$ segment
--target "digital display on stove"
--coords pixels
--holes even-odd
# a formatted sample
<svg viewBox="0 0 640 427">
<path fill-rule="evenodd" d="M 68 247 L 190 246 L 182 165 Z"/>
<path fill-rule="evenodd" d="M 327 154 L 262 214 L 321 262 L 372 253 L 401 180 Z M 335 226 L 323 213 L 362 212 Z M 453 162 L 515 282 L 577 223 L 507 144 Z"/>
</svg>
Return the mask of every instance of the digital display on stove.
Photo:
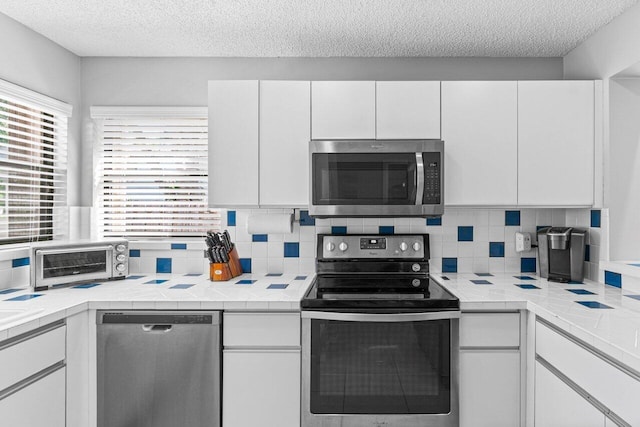
<svg viewBox="0 0 640 427">
<path fill-rule="evenodd" d="M 386 249 L 386 238 L 376 237 L 378 238 L 360 238 L 360 249 Z"/>
</svg>

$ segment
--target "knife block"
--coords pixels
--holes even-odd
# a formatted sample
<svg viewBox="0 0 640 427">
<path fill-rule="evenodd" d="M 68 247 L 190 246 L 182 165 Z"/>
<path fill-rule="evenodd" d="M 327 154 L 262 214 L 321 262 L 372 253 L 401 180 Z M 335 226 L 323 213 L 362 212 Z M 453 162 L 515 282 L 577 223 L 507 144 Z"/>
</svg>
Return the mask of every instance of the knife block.
<svg viewBox="0 0 640 427">
<path fill-rule="evenodd" d="M 231 251 L 228 253 L 229 261 L 225 263 L 210 263 L 210 281 L 227 281 L 242 274 L 243 273 L 238 254 L 234 244 Z"/>
</svg>

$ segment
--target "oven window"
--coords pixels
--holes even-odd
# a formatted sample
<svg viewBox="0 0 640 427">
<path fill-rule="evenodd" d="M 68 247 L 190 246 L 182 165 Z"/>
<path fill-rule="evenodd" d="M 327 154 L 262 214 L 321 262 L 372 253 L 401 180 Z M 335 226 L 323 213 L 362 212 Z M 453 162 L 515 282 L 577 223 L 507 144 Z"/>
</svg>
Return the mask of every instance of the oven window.
<svg viewBox="0 0 640 427">
<path fill-rule="evenodd" d="M 314 153 L 313 158 L 313 203 L 317 205 L 376 205 L 380 204 L 395 205 L 414 204 L 415 196 L 416 157 L 414 153 Z"/>
<path fill-rule="evenodd" d="M 311 324 L 310 408 L 313 414 L 445 414 L 450 412 L 450 320 L 410 322 L 353 322 L 312 319 Z"/>
<path fill-rule="evenodd" d="M 72 252 L 60 254 L 48 254 L 43 256 L 43 279 L 50 278 L 107 272 L 107 253 L 104 249 L 99 251 Z"/>
</svg>

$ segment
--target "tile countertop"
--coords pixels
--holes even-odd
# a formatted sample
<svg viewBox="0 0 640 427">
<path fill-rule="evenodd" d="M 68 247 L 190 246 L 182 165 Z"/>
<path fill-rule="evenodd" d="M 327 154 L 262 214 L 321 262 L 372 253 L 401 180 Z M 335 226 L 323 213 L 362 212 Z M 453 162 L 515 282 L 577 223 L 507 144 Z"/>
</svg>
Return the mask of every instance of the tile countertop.
<svg viewBox="0 0 640 427">
<path fill-rule="evenodd" d="M 89 309 L 105 309 L 220 310 L 299 310 L 299 302 L 312 281 L 314 274 L 307 274 L 256 275 L 244 274 L 226 282 L 211 282 L 206 275 L 186 274 L 188 275 L 164 274 L 131 275 L 125 280 L 92 283 L 78 286 L 62 287 L 45 291 L 33 292 L 29 289 L 0 289 L 0 340 L 15 336 L 38 327 Z"/>
<path fill-rule="evenodd" d="M 531 274 L 502 274 L 488 275 L 466 274 L 431 274 L 439 282 L 460 299 L 462 310 L 492 310 L 527 309 L 548 321 L 567 331 L 601 351 L 635 370 L 640 372 L 640 294 L 590 281 L 563 283 L 550 282 Z"/>
</svg>

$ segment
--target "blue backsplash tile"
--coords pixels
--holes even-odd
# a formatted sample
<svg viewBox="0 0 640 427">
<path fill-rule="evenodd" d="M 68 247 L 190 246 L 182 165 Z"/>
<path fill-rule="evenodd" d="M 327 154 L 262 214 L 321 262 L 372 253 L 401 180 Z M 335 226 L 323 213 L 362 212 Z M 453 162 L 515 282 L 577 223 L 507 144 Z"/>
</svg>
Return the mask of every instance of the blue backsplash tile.
<svg viewBox="0 0 640 427">
<path fill-rule="evenodd" d="M 440 217 L 435 217 L 431 218 L 427 218 L 426 221 L 426 225 L 429 226 L 442 226 L 442 218 Z"/>
<path fill-rule="evenodd" d="M 393 226 L 379 226 L 379 234 L 386 235 L 393 235 L 395 231 L 395 227 Z"/>
<path fill-rule="evenodd" d="M 15 268 L 24 266 L 28 266 L 30 264 L 30 260 L 29 257 L 26 257 L 22 258 L 12 259 L 12 267 Z"/>
<path fill-rule="evenodd" d="M 524 273 L 535 273 L 536 271 L 536 258 L 521 258 L 521 272 Z"/>
<path fill-rule="evenodd" d="M 308 210 L 300 210 L 300 226 L 315 226 L 315 218 L 309 216 Z"/>
<path fill-rule="evenodd" d="M 156 273 L 172 273 L 172 259 L 170 258 L 157 258 L 156 261 Z"/>
<path fill-rule="evenodd" d="M 252 266 L 250 258 L 241 258 L 239 259 L 243 273 L 251 273 Z"/>
<path fill-rule="evenodd" d="M 141 251 L 137 249 L 130 249 L 129 254 L 130 257 L 133 258 L 137 258 L 141 256 Z"/>
<path fill-rule="evenodd" d="M 346 235 L 347 233 L 347 227 L 345 226 L 332 226 L 331 229 L 331 233 L 334 234 Z"/>
<path fill-rule="evenodd" d="M 537 225 L 536 227 L 536 231 L 538 231 L 544 228 L 547 228 L 551 226 L 545 225 Z"/>
<path fill-rule="evenodd" d="M 604 280 L 606 285 L 609 285 L 614 287 L 621 288 L 622 286 L 622 276 L 621 274 L 605 270 L 604 273 Z"/>
<path fill-rule="evenodd" d="M 505 226 L 520 226 L 521 224 L 521 218 L 520 211 L 518 210 L 509 210 L 505 211 Z"/>
<path fill-rule="evenodd" d="M 297 242 L 285 242 L 284 245 L 284 257 L 287 258 L 298 258 L 299 256 L 299 243 Z"/>
<path fill-rule="evenodd" d="M 445 273 L 457 273 L 457 258 L 442 258 L 442 272 Z"/>
<path fill-rule="evenodd" d="M 232 210 L 228 210 L 230 211 L 227 211 L 227 226 L 236 226 L 236 211 Z"/>
<path fill-rule="evenodd" d="M 473 226 L 458 226 L 458 241 L 470 242 L 473 241 L 473 237 L 474 235 L 473 230 Z"/>
<path fill-rule="evenodd" d="M 268 235 L 266 234 L 253 234 L 252 237 L 252 241 L 255 242 L 267 242 L 268 240 Z"/>
<path fill-rule="evenodd" d="M 590 215 L 591 213 L 590 222 L 590 227 L 598 228 L 601 227 L 601 211 L 599 210 L 591 210 Z"/>
<path fill-rule="evenodd" d="M 489 256 L 492 257 L 504 257 L 505 255 L 505 243 L 503 242 L 490 242 L 489 245 Z"/>
<path fill-rule="evenodd" d="M 594 309 L 612 309 L 614 308 L 596 301 L 576 301 L 577 303 L 589 308 Z"/>
<path fill-rule="evenodd" d="M 172 243 L 171 245 L 171 249 L 174 250 L 186 250 L 187 248 L 187 244 L 183 243 Z"/>
<path fill-rule="evenodd" d="M 25 301 L 33 299 L 39 297 L 43 296 L 43 294 L 25 294 L 27 295 L 22 295 L 8 299 L 4 300 L 7 301 Z"/>
</svg>

